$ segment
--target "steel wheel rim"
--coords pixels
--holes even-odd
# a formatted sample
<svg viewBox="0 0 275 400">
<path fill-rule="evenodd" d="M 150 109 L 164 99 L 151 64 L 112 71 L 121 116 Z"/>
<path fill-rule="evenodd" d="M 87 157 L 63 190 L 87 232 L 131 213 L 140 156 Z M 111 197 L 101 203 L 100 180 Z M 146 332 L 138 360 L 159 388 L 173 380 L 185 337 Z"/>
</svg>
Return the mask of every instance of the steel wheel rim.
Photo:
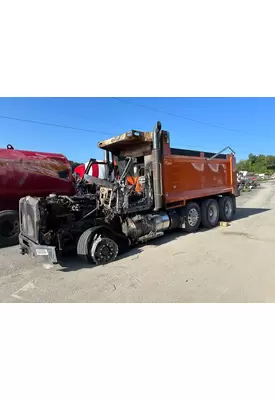
<svg viewBox="0 0 275 400">
<path fill-rule="evenodd" d="M 116 243 L 112 240 L 108 238 L 104 238 L 98 237 L 100 238 L 96 239 L 91 249 L 91 255 L 96 264 L 102 264 L 114 261 L 118 253 L 118 247 Z"/>
<path fill-rule="evenodd" d="M 210 222 L 212 223 L 216 221 L 218 216 L 218 212 L 216 207 L 213 205 L 211 205 L 208 210 L 208 217 Z"/>
<path fill-rule="evenodd" d="M 226 217 L 230 217 L 232 213 L 233 207 L 232 208 L 232 203 L 230 201 L 226 201 L 225 204 L 225 213 Z"/>
<path fill-rule="evenodd" d="M 193 208 L 189 210 L 187 220 L 188 218 L 188 224 L 192 227 L 196 226 L 196 223 L 197 225 L 199 219 L 199 215 L 198 211 L 194 208 Z"/>
</svg>

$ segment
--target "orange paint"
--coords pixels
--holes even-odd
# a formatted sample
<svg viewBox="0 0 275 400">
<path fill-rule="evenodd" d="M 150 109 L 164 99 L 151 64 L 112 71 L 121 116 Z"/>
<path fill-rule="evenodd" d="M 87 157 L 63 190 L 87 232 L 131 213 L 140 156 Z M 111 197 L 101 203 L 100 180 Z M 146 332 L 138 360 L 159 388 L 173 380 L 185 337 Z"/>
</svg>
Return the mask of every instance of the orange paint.
<svg viewBox="0 0 275 400">
<path fill-rule="evenodd" d="M 237 194 L 237 186 L 236 169 L 234 172 L 235 158 L 233 154 L 229 154 L 226 159 L 215 158 L 211 160 L 203 156 L 199 157 L 176 155 L 172 155 L 169 144 L 163 142 L 163 159 L 162 174 L 163 194 L 164 204 L 166 208 L 171 207 L 171 203 L 180 203 L 184 205 L 187 200 L 227 193 Z"/>
</svg>

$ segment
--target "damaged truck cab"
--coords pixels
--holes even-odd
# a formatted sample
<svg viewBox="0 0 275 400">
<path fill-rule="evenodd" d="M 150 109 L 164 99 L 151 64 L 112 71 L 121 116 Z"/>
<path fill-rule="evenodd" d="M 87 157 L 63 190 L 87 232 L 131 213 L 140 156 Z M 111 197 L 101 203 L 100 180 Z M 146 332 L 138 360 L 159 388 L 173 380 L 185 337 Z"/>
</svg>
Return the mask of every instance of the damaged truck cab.
<svg viewBox="0 0 275 400">
<path fill-rule="evenodd" d="M 59 255 L 74 251 L 88 262 L 102 264 L 115 260 L 118 254 L 125 251 L 129 246 L 145 242 L 163 235 L 165 231 L 179 229 L 189 232 L 195 232 L 202 225 L 206 228 L 213 228 L 221 221 L 232 221 L 236 208 L 237 185 L 236 162 L 233 150 L 228 154 L 204 152 L 170 148 L 170 134 L 162 129 L 159 121 L 152 132 L 131 131 L 116 137 L 101 142 L 97 145 L 105 154 L 104 162 L 107 179 L 99 179 L 85 174 L 78 184 L 76 196 L 60 196 L 54 194 L 41 198 L 25 197 L 20 200 L 20 231 L 19 240 L 22 254 L 28 253 L 44 261 L 57 263 Z"/>
</svg>

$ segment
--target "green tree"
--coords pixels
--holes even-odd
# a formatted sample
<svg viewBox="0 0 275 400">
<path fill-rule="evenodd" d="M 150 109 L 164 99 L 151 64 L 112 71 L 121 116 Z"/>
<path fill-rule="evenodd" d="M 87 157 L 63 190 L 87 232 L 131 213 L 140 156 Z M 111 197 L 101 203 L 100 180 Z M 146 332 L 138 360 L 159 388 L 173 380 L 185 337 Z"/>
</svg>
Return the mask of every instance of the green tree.
<svg viewBox="0 0 275 400">
<path fill-rule="evenodd" d="M 269 173 L 274 173 L 275 171 L 275 156 L 269 155 L 267 156 L 266 157 L 266 163 L 267 169 Z"/>
<path fill-rule="evenodd" d="M 248 170 L 249 166 L 248 161 L 246 160 L 240 160 L 237 164 L 237 170 L 240 171 L 244 171 Z"/>
<path fill-rule="evenodd" d="M 74 169 L 78 166 L 82 164 L 74 161 L 69 161 L 72 169 L 72 172 L 74 172 Z"/>
<path fill-rule="evenodd" d="M 262 154 L 256 155 L 252 153 L 250 153 L 247 160 L 241 160 L 237 163 L 237 167 L 238 171 L 246 170 L 247 171 L 257 173 L 265 173 L 270 174 L 275 172 L 275 156 L 271 155 L 266 156 Z"/>
</svg>

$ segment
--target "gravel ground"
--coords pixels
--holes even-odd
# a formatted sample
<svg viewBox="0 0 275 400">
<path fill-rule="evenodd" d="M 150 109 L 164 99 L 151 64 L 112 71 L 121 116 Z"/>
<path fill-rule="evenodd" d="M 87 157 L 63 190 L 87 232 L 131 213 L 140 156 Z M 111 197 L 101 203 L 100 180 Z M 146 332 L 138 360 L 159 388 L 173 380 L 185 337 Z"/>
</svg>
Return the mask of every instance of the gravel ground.
<svg viewBox="0 0 275 400">
<path fill-rule="evenodd" d="M 21 256 L 18 251 L 18 247 L 0 249 L 0 302 L 206 302 L 275 302 L 275 271 L 274 248 L 275 220 L 275 182 L 262 184 L 260 188 L 244 194 L 238 199 L 236 220 L 228 228 L 221 227 L 208 231 L 201 231 L 194 234 L 167 234 L 162 238 L 151 242 L 147 245 L 133 250 L 117 261 L 108 265 L 91 268 L 75 259 L 49 269 L 43 267 L 27 256 Z"/>
</svg>

